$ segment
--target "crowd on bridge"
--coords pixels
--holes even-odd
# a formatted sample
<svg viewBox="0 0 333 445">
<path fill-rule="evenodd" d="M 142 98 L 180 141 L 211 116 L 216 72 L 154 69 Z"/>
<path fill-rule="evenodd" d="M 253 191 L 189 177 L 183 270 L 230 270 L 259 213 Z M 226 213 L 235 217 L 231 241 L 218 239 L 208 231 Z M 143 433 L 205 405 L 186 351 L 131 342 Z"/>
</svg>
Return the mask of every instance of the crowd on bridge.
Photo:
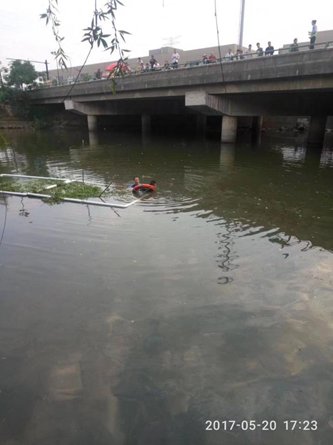
<svg viewBox="0 0 333 445">
<path fill-rule="evenodd" d="M 179 53 L 175 48 L 169 60 L 164 60 L 164 63 L 160 63 L 152 53 L 149 60 L 145 63 L 140 56 L 135 66 L 130 67 L 127 61 L 122 60 L 113 63 L 107 67 L 103 73 L 99 68 L 94 77 L 95 80 L 112 78 L 121 75 L 135 73 L 144 73 L 154 71 L 165 71 L 177 69 L 181 66 L 185 68 L 194 66 L 214 64 L 220 62 L 228 62 L 253 58 L 258 57 L 269 57 L 281 52 L 279 48 L 277 51 L 269 40 L 265 49 L 261 45 L 258 41 L 254 49 L 250 43 L 246 49 L 239 47 L 234 53 L 230 47 L 225 55 L 217 57 L 214 53 L 207 54 L 203 54 L 201 60 L 196 60 L 185 63 L 181 65 L 181 58 Z M 299 45 L 297 37 L 289 46 L 285 46 L 282 51 L 293 53 L 305 48 L 314 49 L 317 36 L 317 20 L 312 20 L 309 35 L 310 40 L 309 45 Z"/>
<path fill-rule="evenodd" d="M 211 64 L 219 62 L 229 62 L 238 60 L 249 59 L 255 57 L 273 56 L 276 52 L 275 48 L 269 40 L 265 49 L 261 46 L 260 42 L 256 42 L 256 46 L 253 50 L 252 44 L 248 45 L 247 49 L 238 48 L 234 54 L 231 48 L 229 48 L 226 54 L 218 59 L 215 54 L 203 54 L 202 59 L 197 61 L 190 62 L 183 65 L 185 67 Z M 180 55 L 176 49 L 174 49 L 170 60 L 165 60 L 163 64 L 162 64 L 151 54 L 149 61 L 145 63 L 140 56 L 137 60 L 137 65 L 134 70 L 130 68 L 128 64 L 123 62 L 120 70 L 122 74 L 127 74 L 131 72 L 142 73 L 146 72 L 163 70 L 164 71 L 176 69 L 180 66 Z M 314 49 L 317 35 L 317 27 L 316 20 L 312 20 L 311 24 L 312 26 L 309 36 L 310 40 L 309 49 Z M 296 52 L 301 50 L 296 37 L 287 49 L 290 52 Z M 108 73 L 107 77 L 112 77 L 112 73 Z M 114 71 L 113 75 L 117 75 L 118 73 Z"/>
</svg>

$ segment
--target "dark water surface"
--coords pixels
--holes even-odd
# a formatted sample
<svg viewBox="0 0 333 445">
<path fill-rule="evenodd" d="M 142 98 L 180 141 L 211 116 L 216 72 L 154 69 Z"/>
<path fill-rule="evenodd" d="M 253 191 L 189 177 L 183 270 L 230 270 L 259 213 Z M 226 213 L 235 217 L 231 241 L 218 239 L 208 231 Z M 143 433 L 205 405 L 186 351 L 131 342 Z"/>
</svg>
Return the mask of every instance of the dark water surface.
<svg viewBox="0 0 333 445">
<path fill-rule="evenodd" d="M 155 138 L 143 142 L 139 136 L 105 135 L 90 147 L 85 134 L 7 132 L 0 137 L 0 172 L 82 178 L 104 185 L 111 183 L 111 201 L 129 202 L 133 197 L 126 187 L 134 175 L 158 181 L 159 193 L 124 210 L 69 204 L 49 205 L 38 200 L 0 197 L 0 313 L 0 444 L 5 445 L 221 445 L 282 445 L 332 444 L 333 428 L 333 156 L 330 142 L 321 157 L 306 150 L 302 139 L 266 137 L 256 149 L 247 143 L 221 146 L 218 142 Z M 267 420 L 276 421 L 276 431 L 263 431 Z M 318 431 L 315 423 L 285 424 L 284 420 L 318 421 Z M 241 420 L 255 420 L 255 431 L 243 431 L 248 425 Z M 237 426 L 225 428 L 224 420 L 235 420 Z M 209 432 L 207 420 L 217 421 Z"/>
</svg>

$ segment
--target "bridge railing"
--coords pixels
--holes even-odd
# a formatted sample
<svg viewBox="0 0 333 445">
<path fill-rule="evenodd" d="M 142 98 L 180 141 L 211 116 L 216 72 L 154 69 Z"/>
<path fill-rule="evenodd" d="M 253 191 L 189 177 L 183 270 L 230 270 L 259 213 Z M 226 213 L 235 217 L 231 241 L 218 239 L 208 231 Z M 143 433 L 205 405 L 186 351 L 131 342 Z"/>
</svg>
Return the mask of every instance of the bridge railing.
<svg viewBox="0 0 333 445">
<path fill-rule="evenodd" d="M 257 51 L 247 52 L 243 52 L 238 54 L 234 54 L 231 56 L 225 55 L 221 58 L 216 58 L 216 61 L 212 62 L 208 61 L 204 62 L 203 60 L 195 60 L 187 62 L 183 64 L 179 64 L 178 68 L 185 68 L 198 66 L 209 65 L 213 63 L 225 63 L 236 62 L 242 60 L 249 60 L 257 58 L 269 57 L 274 56 L 274 57 L 278 56 L 282 54 L 294 54 L 298 52 L 311 51 L 321 49 L 328 49 L 333 48 L 333 41 L 326 42 L 317 43 L 315 49 L 310 49 L 308 44 L 299 44 L 296 48 L 291 46 L 293 44 L 285 45 L 280 48 L 274 49 L 273 54 L 269 54 L 265 55 L 265 49 L 263 49 L 263 54 L 259 55 Z"/>
<path fill-rule="evenodd" d="M 129 72 L 123 74 L 123 77 L 143 75 L 153 72 L 162 72 L 173 71 L 177 69 L 196 68 L 194 67 L 214 65 L 221 63 L 236 63 L 243 60 L 260 59 L 267 57 L 277 57 L 281 55 L 294 54 L 298 52 L 322 50 L 323 49 L 333 49 L 333 41 L 316 43 L 315 49 L 310 49 L 308 44 L 299 44 L 296 48 L 291 46 L 293 44 L 285 45 L 280 48 L 274 49 L 274 53 L 270 55 L 265 55 L 265 50 L 263 50 L 263 55 L 259 55 L 255 50 L 250 53 L 244 52 L 230 56 L 226 55 L 213 61 L 198 59 L 181 63 L 174 67 L 171 62 L 166 66 L 158 66 L 153 68 L 138 70 L 133 69 Z M 41 85 L 37 88 L 43 88 L 55 86 L 67 85 L 74 82 L 70 82 L 66 79 L 60 80 L 54 79 L 54 84 L 48 82 L 47 84 Z M 77 79 L 74 83 L 83 83 L 88 81 L 83 79 Z M 100 79 L 93 78 L 87 82 L 95 81 L 104 81 L 108 79 Z M 109 78 L 113 78 L 111 74 Z"/>
</svg>

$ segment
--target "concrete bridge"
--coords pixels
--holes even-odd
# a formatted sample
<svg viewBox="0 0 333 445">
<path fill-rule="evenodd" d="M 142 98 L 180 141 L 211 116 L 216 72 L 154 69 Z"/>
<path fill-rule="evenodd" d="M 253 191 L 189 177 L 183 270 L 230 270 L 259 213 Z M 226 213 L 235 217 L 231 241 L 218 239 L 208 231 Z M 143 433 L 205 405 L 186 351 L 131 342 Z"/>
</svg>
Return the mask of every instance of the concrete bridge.
<svg viewBox="0 0 333 445">
<path fill-rule="evenodd" d="M 88 129 L 93 132 L 97 127 L 99 115 L 141 115 L 143 132 L 149 131 L 151 115 L 192 114 L 197 115 L 197 123 L 204 132 L 207 115 L 222 115 L 221 141 L 226 142 L 233 142 L 236 137 L 238 117 L 244 116 L 253 117 L 253 130 L 259 132 L 263 116 L 311 116 L 308 140 L 310 144 L 322 144 L 325 132 L 327 116 L 333 115 L 333 48 L 322 49 L 263 57 L 253 57 L 237 61 L 198 66 L 167 71 L 156 71 L 138 74 L 133 74 L 114 80 L 102 80 L 36 90 L 29 93 L 33 103 L 49 105 L 63 103 L 66 110 L 87 115 Z"/>
</svg>

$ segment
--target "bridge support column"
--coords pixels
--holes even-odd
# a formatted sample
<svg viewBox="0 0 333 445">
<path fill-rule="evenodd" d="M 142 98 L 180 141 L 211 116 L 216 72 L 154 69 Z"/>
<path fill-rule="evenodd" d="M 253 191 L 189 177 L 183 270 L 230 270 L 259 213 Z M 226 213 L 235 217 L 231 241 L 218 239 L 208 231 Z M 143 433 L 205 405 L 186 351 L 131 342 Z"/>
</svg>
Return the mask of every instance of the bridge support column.
<svg viewBox="0 0 333 445">
<path fill-rule="evenodd" d="M 87 115 L 87 121 L 89 133 L 91 130 L 92 132 L 97 130 L 97 116 L 95 115 Z"/>
<path fill-rule="evenodd" d="M 151 132 L 151 116 L 147 114 L 142 114 L 141 117 L 141 123 L 142 135 L 145 136 L 149 136 Z"/>
<path fill-rule="evenodd" d="M 221 142 L 226 143 L 232 143 L 236 141 L 237 131 L 237 117 L 223 115 L 222 120 L 221 141 Z"/>
<path fill-rule="evenodd" d="M 316 148 L 322 148 L 324 140 L 325 134 L 327 116 L 311 116 L 308 135 L 308 140 L 307 142 L 308 146 Z"/>
<path fill-rule="evenodd" d="M 94 131 L 89 131 L 88 138 L 89 136 L 89 144 L 90 146 L 94 146 L 98 145 L 99 141 L 98 132 Z"/>
<path fill-rule="evenodd" d="M 253 143 L 258 143 L 258 145 L 261 141 L 261 135 L 263 120 L 263 116 L 254 116 L 252 122 L 252 133 L 251 138 Z"/>
</svg>

